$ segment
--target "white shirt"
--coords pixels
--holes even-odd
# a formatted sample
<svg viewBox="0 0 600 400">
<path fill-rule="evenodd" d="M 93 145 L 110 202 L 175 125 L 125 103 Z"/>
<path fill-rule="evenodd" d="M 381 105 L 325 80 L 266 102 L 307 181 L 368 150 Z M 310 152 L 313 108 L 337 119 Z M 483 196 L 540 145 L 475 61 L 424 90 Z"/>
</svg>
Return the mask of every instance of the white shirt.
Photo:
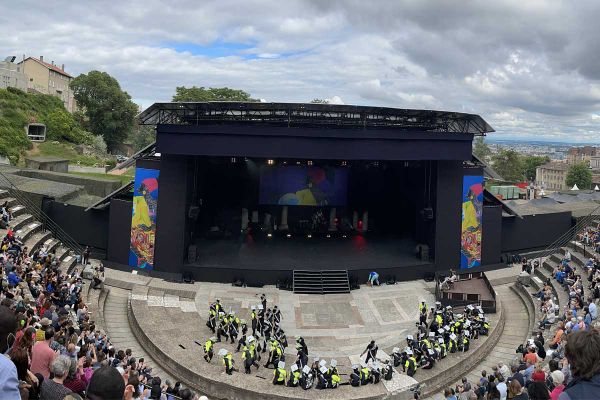
<svg viewBox="0 0 600 400">
<path fill-rule="evenodd" d="M 496 387 L 500 394 L 500 400 L 506 400 L 507 396 L 507 386 L 505 382 L 500 382 Z"/>
</svg>

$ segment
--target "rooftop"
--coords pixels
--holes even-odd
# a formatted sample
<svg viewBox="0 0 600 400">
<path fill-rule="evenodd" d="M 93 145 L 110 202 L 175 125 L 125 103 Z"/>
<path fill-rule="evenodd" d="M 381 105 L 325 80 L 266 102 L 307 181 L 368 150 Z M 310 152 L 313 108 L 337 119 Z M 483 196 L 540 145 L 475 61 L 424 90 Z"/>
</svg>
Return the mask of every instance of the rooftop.
<svg viewBox="0 0 600 400">
<path fill-rule="evenodd" d="M 570 166 L 569 164 L 553 161 L 551 161 L 539 167 L 540 168 L 551 170 L 556 170 L 567 171 Z"/>
<path fill-rule="evenodd" d="M 428 110 L 401 109 L 397 108 L 305 103 L 222 102 L 181 102 L 179 103 L 155 103 L 139 115 L 140 123 L 144 125 L 194 125 L 232 123 L 241 123 L 259 125 L 273 125 L 293 127 L 306 126 L 336 128 L 380 129 L 388 129 L 453 133 L 467 133 L 482 136 L 495 130 L 479 115 L 455 112 Z"/>
<path fill-rule="evenodd" d="M 50 64 L 43 61 L 39 59 L 32 57 L 28 57 L 23 61 L 21 63 L 29 59 L 33 60 L 49 69 L 54 71 L 60 74 L 70 78 L 74 77 L 67 73 L 57 65 Z"/>
</svg>

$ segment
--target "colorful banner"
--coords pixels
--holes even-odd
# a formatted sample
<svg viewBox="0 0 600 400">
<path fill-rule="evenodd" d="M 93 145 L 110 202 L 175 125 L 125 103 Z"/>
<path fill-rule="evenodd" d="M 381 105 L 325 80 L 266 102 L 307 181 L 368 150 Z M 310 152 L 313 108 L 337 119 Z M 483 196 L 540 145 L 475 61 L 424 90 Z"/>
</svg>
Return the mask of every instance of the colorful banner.
<svg viewBox="0 0 600 400">
<path fill-rule="evenodd" d="M 152 169 L 136 168 L 133 199 L 131 232 L 129 258 L 129 266 L 144 269 L 153 269 L 154 263 L 154 249 L 156 229 L 157 206 L 159 179 L 159 170 Z"/>
<path fill-rule="evenodd" d="M 463 176 L 462 206 L 461 250 L 461 268 L 472 268 L 481 266 L 482 211 L 483 209 L 483 185 L 484 181 L 483 176 Z"/>
</svg>

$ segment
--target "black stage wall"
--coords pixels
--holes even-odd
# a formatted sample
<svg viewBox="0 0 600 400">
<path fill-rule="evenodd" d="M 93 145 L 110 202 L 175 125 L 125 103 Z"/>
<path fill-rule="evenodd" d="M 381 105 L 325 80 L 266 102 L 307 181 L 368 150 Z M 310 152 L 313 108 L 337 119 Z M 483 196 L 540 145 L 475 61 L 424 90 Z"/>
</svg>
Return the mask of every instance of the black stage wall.
<svg viewBox="0 0 600 400">
<path fill-rule="evenodd" d="M 572 227 L 573 221 L 571 212 L 560 212 L 554 213 L 530 215 L 526 215 L 522 218 L 514 217 L 502 217 L 502 253 L 516 253 L 545 248 L 551 244 Z"/>
<path fill-rule="evenodd" d="M 117 199 L 111 199 L 110 206 L 109 220 L 110 232 L 108 236 L 108 243 L 107 260 L 121 264 L 128 265 L 131 229 L 132 209 L 132 201 Z"/>
<path fill-rule="evenodd" d="M 187 126 L 183 125 L 157 125 L 157 150 L 164 154 L 240 157 L 357 160 L 471 160 L 473 134 L 435 132 L 435 133 L 394 130 L 377 130 L 297 128 L 266 126 L 254 126 L 247 124 L 224 124 L 218 125 Z"/>
<path fill-rule="evenodd" d="M 155 263 L 154 270 L 162 272 L 181 272 L 187 241 L 186 235 L 188 192 L 188 174 L 189 168 L 188 157 L 176 156 L 168 154 L 162 154 L 160 162 L 159 191 L 157 210 L 157 227 L 155 245 Z"/>
<path fill-rule="evenodd" d="M 482 230 L 482 265 L 491 265 L 501 263 L 501 251 L 502 229 L 502 207 L 499 205 L 490 206 L 484 205 L 483 211 Z"/>
<path fill-rule="evenodd" d="M 68 235 L 77 240 L 79 244 L 92 247 L 102 253 L 106 252 L 108 245 L 108 231 L 109 227 L 108 210 L 96 210 L 92 209 L 86 212 L 84 207 L 58 202 L 49 198 L 43 200 L 43 210 L 49 218 L 59 225 Z"/>
</svg>

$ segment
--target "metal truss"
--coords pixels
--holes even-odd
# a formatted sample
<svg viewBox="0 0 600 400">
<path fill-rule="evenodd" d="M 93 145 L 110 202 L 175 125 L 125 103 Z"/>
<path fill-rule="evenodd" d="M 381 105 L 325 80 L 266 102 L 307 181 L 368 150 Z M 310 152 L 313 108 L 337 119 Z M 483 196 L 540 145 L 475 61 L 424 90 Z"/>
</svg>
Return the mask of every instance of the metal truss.
<svg viewBox="0 0 600 400">
<path fill-rule="evenodd" d="M 275 125 L 291 127 L 312 127 L 378 129 L 398 129 L 403 130 L 454 133 L 467 133 L 482 136 L 495 130 L 478 115 L 454 112 L 343 105 L 291 103 L 222 102 L 183 102 L 181 103 L 156 103 L 139 115 L 140 124 L 147 125 L 165 124 L 170 125 L 195 125 L 229 123 L 240 123 L 266 125 Z"/>
</svg>

